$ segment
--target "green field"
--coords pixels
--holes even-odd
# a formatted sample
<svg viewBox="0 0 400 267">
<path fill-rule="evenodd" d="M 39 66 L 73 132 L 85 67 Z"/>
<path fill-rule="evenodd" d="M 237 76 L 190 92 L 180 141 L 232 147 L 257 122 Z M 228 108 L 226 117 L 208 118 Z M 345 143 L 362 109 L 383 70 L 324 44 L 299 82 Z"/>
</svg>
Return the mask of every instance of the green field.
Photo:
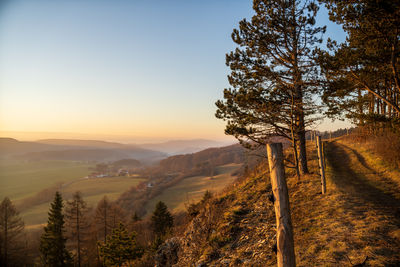
<svg viewBox="0 0 400 267">
<path fill-rule="evenodd" d="M 47 219 L 47 213 L 55 190 L 60 190 L 64 199 L 70 199 L 73 193 L 80 191 L 88 205 L 94 208 L 99 200 L 105 195 L 111 200 L 117 199 L 120 194 L 141 182 L 147 179 L 138 176 L 132 177 L 94 178 L 87 179 L 83 178 L 92 172 L 88 169 L 94 165 L 80 162 L 64 161 L 27 161 L 21 162 L 6 160 L 0 161 L 0 198 L 7 196 L 19 207 L 21 216 L 25 222 L 27 228 L 36 227 L 45 223 Z M 156 203 L 161 200 L 165 202 L 171 210 L 176 211 L 184 210 L 186 204 L 200 200 L 207 189 L 214 192 L 221 190 L 235 179 L 231 174 L 241 166 L 238 164 L 231 164 L 217 167 L 216 171 L 217 175 L 212 177 L 200 176 L 185 178 L 177 184 L 167 189 L 160 195 L 148 202 L 145 209 L 149 212 L 153 210 Z M 35 203 L 36 199 L 45 194 L 43 190 L 47 190 L 49 200 L 45 202 L 41 201 Z"/>
<path fill-rule="evenodd" d="M 136 185 L 142 181 L 147 180 L 142 178 L 124 177 L 116 177 L 114 178 L 98 178 L 84 179 L 73 182 L 61 189 L 61 193 L 64 199 L 70 199 L 73 193 L 79 190 L 82 194 L 89 207 L 95 208 L 99 200 L 105 195 L 111 200 L 116 200 L 119 196 L 122 193 L 131 187 Z M 50 202 L 45 204 L 40 204 L 25 210 L 21 214 L 26 224 L 31 226 L 41 224 L 46 222 L 48 208 L 49 210 Z"/>
<path fill-rule="evenodd" d="M 187 204 L 199 201 L 203 196 L 206 190 L 213 192 L 216 192 L 221 190 L 236 179 L 236 176 L 230 175 L 242 165 L 239 164 L 230 164 L 217 167 L 217 175 L 212 177 L 202 176 L 189 177 L 184 179 L 175 185 L 165 190 L 159 195 L 148 202 L 145 206 L 148 214 L 152 212 L 157 202 L 161 201 L 165 202 L 169 209 L 175 212 L 185 210 L 185 204 Z"/>
<path fill-rule="evenodd" d="M 95 207 L 98 201 L 105 195 L 111 200 L 115 200 L 121 193 L 147 179 L 139 177 L 123 177 L 82 179 L 91 172 L 88 168 L 94 166 L 91 164 L 68 161 L 42 161 L 28 162 L 6 161 L 4 160 L 0 162 L 0 185 L 1 189 L 0 194 L 1 199 L 7 196 L 18 206 L 41 194 L 40 192 L 48 188 L 53 196 L 53 192 L 58 187 L 62 194 L 64 199 L 69 199 L 77 191 L 81 192 L 85 200 L 90 206 Z M 28 228 L 37 226 L 46 222 L 47 218 L 47 214 L 51 199 L 47 203 L 34 204 L 20 210 L 20 214 Z"/>
<path fill-rule="evenodd" d="M 14 202 L 30 196 L 32 196 L 44 189 L 58 184 L 67 183 L 86 176 L 90 172 L 89 169 L 93 164 L 69 161 L 22 161 L 0 160 L 0 185 L 1 189 L 0 194 L 0 200 L 7 196 Z"/>
</svg>

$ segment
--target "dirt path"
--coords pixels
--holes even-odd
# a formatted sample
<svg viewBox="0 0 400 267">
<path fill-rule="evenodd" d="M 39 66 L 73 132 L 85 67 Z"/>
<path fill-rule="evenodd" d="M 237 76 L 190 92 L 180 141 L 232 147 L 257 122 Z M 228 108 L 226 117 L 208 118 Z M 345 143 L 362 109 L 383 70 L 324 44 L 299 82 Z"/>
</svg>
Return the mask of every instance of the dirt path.
<svg viewBox="0 0 400 267">
<path fill-rule="evenodd" d="M 331 194 L 336 196 L 339 211 L 336 215 L 338 220 L 347 226 L 348 231 L 344 240 L 357 251 L 370 258 L 369 263 L 370 266 L 400 266 L 400 189 L 397 182 L 368 162 L 365 157 L 354 148 L 343 142 L 330 142 L 326 144 L 326 154 L 327 166 L 328 190 L 334 190 Z"/>
</svg>

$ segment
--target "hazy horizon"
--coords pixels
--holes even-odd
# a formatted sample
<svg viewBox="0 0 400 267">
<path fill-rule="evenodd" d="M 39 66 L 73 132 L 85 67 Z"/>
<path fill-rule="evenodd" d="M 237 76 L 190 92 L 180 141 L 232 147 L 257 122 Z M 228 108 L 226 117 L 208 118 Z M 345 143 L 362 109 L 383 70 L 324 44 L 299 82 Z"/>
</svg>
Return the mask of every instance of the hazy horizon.
<svg viewBox="0 0 400 267">
<path fill-rule="evenodd" d="M 238 141 L 232 136 L 226 136 L 225 138 L 199 137 L 194 136 L 192 137 L 183 137 L 181 138 L 177 137 L 151 138 L 143 136 L 138 136 L 97 134 L 74 133 L 50 132 L 29 132 L 7 131 L 0 131 L 0 138 L 12 138 L 21 141 L 37 141 L 47 139 L 60 139 L 83 140 L 93 140 L 111 142 L 115 142 L 127 144 L 138 144 L 159 143 L 171 141 L 182 141 L 201 140 L 205 140 L 218 142 L 223 143 L 234 143 Z"/>
</svg>

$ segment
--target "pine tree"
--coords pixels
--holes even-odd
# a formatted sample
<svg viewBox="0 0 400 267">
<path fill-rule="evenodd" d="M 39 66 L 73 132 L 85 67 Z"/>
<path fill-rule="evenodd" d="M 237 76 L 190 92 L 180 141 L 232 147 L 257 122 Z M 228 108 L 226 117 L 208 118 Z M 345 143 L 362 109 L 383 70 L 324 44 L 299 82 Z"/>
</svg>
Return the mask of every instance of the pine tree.
<svg viewBox="0 0 400 267">
<path fill-rule="evenodd" d="M 143 251 L 136 243 L 136 234 L 133 232 L 129 234 L 122 223 L 119 223 L 119 227 L 112 230 L 112 234 L 108 236 L 106 242 L 102 243 L 99 243 L 100 254 L 106 266 L 121 266 L 122 264 L 140 257 L 143 253 Z"/>
<path fill-rule="evenodd" d="M 233 41 L 240 47 L 226 55 L 226 63 L 232 71 L 228 77 L 231 88 L 224 90 L 224 100 L 216 102 L 217 108 L 216 117 L 227 121 L 225 133 L 236 137 L 243 144 L 253 143 L 260 145 L 265 145 L 270 137 L 279 136 L 289 139 L 292 143 L 296 161 L 299 152 L 300 172 L 308 173 L 305 135 L 306 127 L 317 118 L 314 114 L 318 111 L 318 107 L 315 103 L 315 94 L 320 93 L 320 82 L 318 66 L 314 59 L 316 46 L 323 41 L 321 37 L 326 27 L 315 27 L 315 20 L 318 8 L 316 1 L 282 0 L 254 0 L 253 7 L 255 14 L 250 21 L 242 20 L 239 24 L 239 29 L 234 29 L 232 36 Z"/>
<path fill-rule="evenodd" d="M 327 85 L 323 98 L 329 108 L 327 114 L 331 116 L 340 118 L 344 115 L 360 125 L 370 122 L 389 122 L 398 121 L 400 117 L 400 6 L 398 1 L 374 0 L 347 1 L 329 0 L 320 0 L 325 3 L 330 12 L 330 19 L 341 25 L 348 35 L 345 42 L 340 44 L 330 40 L 328 44 L 330 51 L 320 52 L 320 62 L 327 79 Z"/>
<path fill-rule="evenodd" d="M 66 221 L 66 225 L 68 229 L 69 237 L 70 240 L 75 242 L 74 248 L 77 254 L 77 265 L 80 267 L 82 260 L 82 244 L 85 240 L 89 226 L 87 215 L 88 210 L 86 202 L 83 199 L 80 192 L 76 192 L 73 196 L 72 202 L 68 200 L 65 213 Z"/>
<path fill-rule="evenodd" d="M 0 265 L 5 267 L 17 264 L 16 263 L 16 257 L 21 254 L 22 250 L 21 243 L 19 239 L 24 229 L 24 223 L 20 217 L 15 207 L 12 203 L 8 197 L 5 197 L 0 205 Z"/>
<path fill-rule="evenodd" d="M 151 218 L 151 223 L 156 240 L 155 243 L 160 244 L 170 229 L 172 228 L 173 224 L 173 218 L 167 207 L 164 202 L 160 201 L 156 204 L 156 205 L 155 209 Z"/>
<path fill-rule="evenodd" d="M 40 250 L 42 258 L 44 265 L 53 267 L 64 266 L 71 266 L 71 257 L 69 253 L 66 248 L 66 239 L 64 236 L 65 231 L 64 226 L 64 216 L 62 212 L 63 206 L 63 202 L 61 194 L 58 192 L 56 192 L 54 200 L 51 204 L 50 210 L 48 214 L 48 219 L 47 226 L 44 227 L 44 232 L 41 237 L 40 244 Z"/>
</svg>

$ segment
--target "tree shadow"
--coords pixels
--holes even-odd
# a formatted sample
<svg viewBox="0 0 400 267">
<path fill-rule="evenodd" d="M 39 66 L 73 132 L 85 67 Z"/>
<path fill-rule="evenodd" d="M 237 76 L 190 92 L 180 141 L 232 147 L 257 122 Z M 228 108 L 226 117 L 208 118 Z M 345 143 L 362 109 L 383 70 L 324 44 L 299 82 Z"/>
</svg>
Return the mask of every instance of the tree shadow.
<svg viewBox="0 0 400 267">
<path fill-rule="evenodd" d="M 347 208 L 351 208 L 355 205 L 360 204 L 358 205 L 368 204 L 389 214 L 394 216 L 396 219 L 396 225 L 400 227 L 400 209 L 399 200 L 392 195 L 370 184 L 367 179 L 362 173 L 358 173 L 353 170 L 350 157 L 343 147 L 334 142 L 330 142 L 327 146 L 327 152 L 326 156 L 329 163 L 331 165 L 332 181 L 339 189 L 349 194 L 354 194 L 360 201 L 355 200 L 354 204 Z M 354 154 L 361 165 L 375 174 L 377 174 L 377 172 L 367 164 L 363 156 L 354 150 L 350 149 Z"/>
<path fill-rule="evenodd" d="M 367 164 L 365 159 L 360 153 L 353 149 L 343 144 L 340 144 L 347 149 L 351 150 L 357 158 L 357 159 L 361 164 L 362 166 L 370 171 L 375 174 L 379 174 L 376 171 Z"/>
</svg>

